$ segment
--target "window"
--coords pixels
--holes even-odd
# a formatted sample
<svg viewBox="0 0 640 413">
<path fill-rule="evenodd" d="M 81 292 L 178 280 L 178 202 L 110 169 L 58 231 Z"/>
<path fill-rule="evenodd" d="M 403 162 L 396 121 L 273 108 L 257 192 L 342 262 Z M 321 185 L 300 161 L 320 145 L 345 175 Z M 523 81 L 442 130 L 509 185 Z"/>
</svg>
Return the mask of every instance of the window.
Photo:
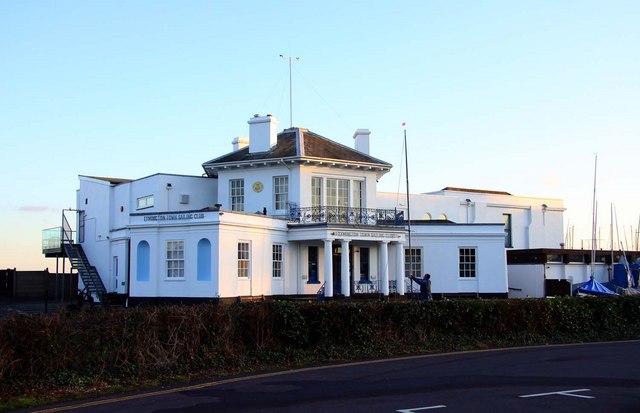
<svg viewBox="0 0 640 413">
<path fill-rule="evenodd" d="M 318 177 L 313 177 L 312 180 L 311 203 L 311 207 L 320 207 L 322 204 L 322 178 Z"/>
<path fill-rule="evenodd" d="M 150 208 L 154 206 L 154 199 L 153 195 L 150 195 L 138 198 L 137 199 L 137 210 L 141 209 Z"/>
<path fill-rule="evenodd" d="M 140 241 L 137 246 L 137 255 L 136 278 L 137 281 L 149 281 L 150 277 L 150 247 L 147 241 Z"/>
<path fill-rule="evenodd" d="M 420 276 L 422 272 L 422 250 L 418 248 L 405 248 L 405 276 Z"/>
<path fill-rule="evenodd" d="M 184 241 L 181 240 L 177 241 L 167 241 L 167 251 L 166 255 L 167 265 L 167 278 L 184 278 Z"/>
<path fill-rule="evenodd" d="M 283 246 L 280 244 L 273 244 L 272 249 L 272 277 L 277 278 L 282 278 L 283 258 Z"/>
<path fill-rule="evenodd" d="M 476 248 L 459 248 L 459 276 L 462 278 L 472 278 L 476 277 Z"/>
<path fill-rule="evenodd" d="M 361 208 L 363 207 L 364 189 L 364 181 L 353 181 L 353 200 L 352 207 L 357 208 Z"/>
<path fill-rule="evenodd" d="M 250 259 L 249 242 L 238 242 L 237 256 L 238 258 L 238 270 L 237 274 L 239 278 L 249 278 L 249 257 Z"/>
<path fill-rule="evenodd" d="M 286 210 L 288 203 L 288 176 L 275 176 L 273 181 L 274 201 L 275 210 Z"/>
<path fill-rule="evenodd" d="M 230 203 L 232 211 L 244 211 L 244 179 L 231 179 L 230 182 Z"/>
<path fill-rule="evenodd" d="M 511 248 L 513 247 L 512 242 L 512 215 L 510 214 L 503 214 L 504 225 L 505 239 L 505 247 L 507 248 Z"/>
<path fill-rule="evenodd" d="M 343 179 L 327 179 L 326 197 L 327 201 L 327 206 L 349 207 L 349 180 Z"/>
<path fill-rule="evenodd" d="M 209 240 L 204 238 L 198 242 L 197 247 L 197 281 L 211 281 L 211 244 Z"/>
</svg>

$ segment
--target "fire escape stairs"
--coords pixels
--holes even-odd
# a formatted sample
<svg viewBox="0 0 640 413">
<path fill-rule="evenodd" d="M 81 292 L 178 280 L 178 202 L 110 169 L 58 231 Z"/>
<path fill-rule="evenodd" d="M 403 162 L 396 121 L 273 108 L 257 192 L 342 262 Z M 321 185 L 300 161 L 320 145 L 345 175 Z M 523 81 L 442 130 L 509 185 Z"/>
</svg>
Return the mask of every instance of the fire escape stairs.
<svg viewBox="0 0 640 413">
<path fill-rule="evenodd" d="M 103 296 L 107 291 L 97 270 L 94 266 L 91 265 L 81 245 L 73 243 L 65 242 L 63 245 L 65 254 L 70 261 L 73 269 L 76 270 L 84 285 L 87 293 L 96 297 L 100 302 Z"/>
</svg>

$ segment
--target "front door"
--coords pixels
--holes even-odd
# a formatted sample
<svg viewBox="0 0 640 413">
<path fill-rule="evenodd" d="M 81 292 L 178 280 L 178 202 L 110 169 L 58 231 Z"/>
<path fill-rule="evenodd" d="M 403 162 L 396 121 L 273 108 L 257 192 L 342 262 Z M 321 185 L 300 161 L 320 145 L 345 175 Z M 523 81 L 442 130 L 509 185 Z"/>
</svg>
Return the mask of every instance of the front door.
<svg viewBox="0 0 640 413">
<path fill-rule="evenodd" d="M 308 283 L 318 283 L 318 246 L 308 246 Z"/>
<path fill-rule="evenodd" d="M 341 294 L 341 247 L 333 245 L 332 248 L 332 253 L 333 275 L 333 291 L 334 295 Z"/>
</svg>

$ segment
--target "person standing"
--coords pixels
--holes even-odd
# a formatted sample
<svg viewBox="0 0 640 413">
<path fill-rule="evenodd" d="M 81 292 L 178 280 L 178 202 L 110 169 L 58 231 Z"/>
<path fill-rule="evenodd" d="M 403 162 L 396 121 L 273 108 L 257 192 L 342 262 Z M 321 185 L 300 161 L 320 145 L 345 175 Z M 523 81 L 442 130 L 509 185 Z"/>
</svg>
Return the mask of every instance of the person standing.
<svg viewBox="0 0 640 413">
<path fill-rule="evenodd" d="M 420 285 L 420 299 L 424 301 L 429 301 L 433 300 L 431 290 L 431 282 L 430 278 L 431 278 L 430 274 L 426 273 L 422 279 L 412 276 L 411 275 L 411 279 Z"/>
</svg>

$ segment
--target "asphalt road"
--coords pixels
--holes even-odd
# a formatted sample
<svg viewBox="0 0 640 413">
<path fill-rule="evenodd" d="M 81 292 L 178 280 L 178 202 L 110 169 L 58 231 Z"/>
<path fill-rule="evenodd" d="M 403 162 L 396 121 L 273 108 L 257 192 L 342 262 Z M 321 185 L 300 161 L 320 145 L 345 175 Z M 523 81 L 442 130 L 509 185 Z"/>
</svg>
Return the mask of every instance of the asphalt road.
<svg viewBox="0 0 640 413">
<path fill-rule="evenodd" d="M 108 399 L 82 401 L 69 405 L 35 409 L 30 411 L 117 412 L 235 412 L 359 412 L 374 413 L 381 412 L 420 413 L 434 410 L 442 413 L 451 412 L 640 412 L 640 341 L 541 347 L 458 353 L 361 362 L 234 378 L 151 392 L 116 396 Z"/>
</svg>

